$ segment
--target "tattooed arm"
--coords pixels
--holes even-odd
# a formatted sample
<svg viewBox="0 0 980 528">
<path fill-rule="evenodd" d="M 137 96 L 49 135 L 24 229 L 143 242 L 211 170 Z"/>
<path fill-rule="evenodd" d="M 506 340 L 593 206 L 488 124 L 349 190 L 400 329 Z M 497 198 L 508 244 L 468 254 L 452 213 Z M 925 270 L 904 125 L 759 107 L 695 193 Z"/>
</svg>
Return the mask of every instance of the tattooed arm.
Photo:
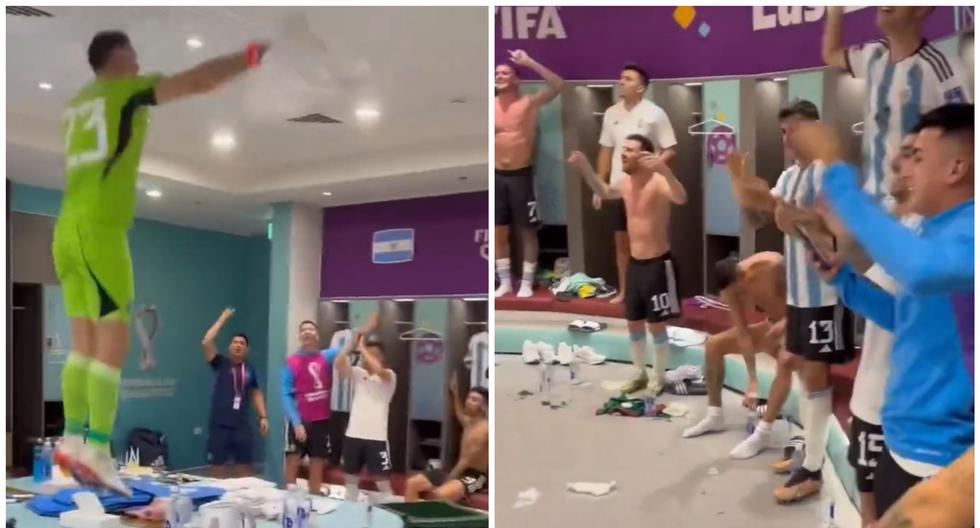
<svg viewBox="0 0 980 528">
<path fill-rule="evenodd" d="M 974 526 L 974 452 L 972 448 L 951 465 L 932 478 L 918 484 L 909 490 L 880 520 L 875 528 L 970 528 Z"/>
</svg>

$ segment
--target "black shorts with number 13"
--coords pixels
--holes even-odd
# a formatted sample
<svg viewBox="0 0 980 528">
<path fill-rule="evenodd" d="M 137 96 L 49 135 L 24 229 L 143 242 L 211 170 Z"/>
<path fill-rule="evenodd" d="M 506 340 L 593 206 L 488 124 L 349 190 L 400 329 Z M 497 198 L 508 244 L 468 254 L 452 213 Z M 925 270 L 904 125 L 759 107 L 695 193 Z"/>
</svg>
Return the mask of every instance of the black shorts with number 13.
<svg viewBox="0 0 980 528">
<path fill-rule="evenodd" d="M 786 349 L 791 353 L 802 356 L 807 360 L 831 364 L 844 364 L 855 358 L 853 315 L 842 305 L 838 304 L 833 306 L 803 308 L 787 305 L 786 326 Z"/>
</svg>

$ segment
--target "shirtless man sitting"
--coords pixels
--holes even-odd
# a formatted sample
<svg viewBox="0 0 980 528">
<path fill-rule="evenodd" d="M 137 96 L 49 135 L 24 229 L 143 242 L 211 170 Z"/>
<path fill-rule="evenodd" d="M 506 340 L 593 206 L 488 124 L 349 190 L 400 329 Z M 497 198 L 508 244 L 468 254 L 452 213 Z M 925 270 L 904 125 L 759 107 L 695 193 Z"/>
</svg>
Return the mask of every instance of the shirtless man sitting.
<svg viewBox="0 0 980 528">
<path fill-rule="evenodd" d="M 495 70 L 495 239 L 496 269 L 500 284 L 495 293 L 497 297 L 512 293 L 510 247 L 510 225 L 516 225 L 520 230 L 524 260 L 518 297 L 531 297 L 538 254 L 537 228 L 540 224 L 534 190 L 533 162 L 538 112 L 541 106 L 555 98 L 562 89 L 564 81 L 548 69 L 535 61 L 522 50 L 509 51 L 512 64 L 499 64 Z M 520 80 L 515 65 L 530 69 L 545 80 L 546 88 L 533 94 L 521 95 L 519 91 Z"/>
<path fill-rule="evenodd" d="M 584 155 L 577 150 L 570 156 L 569 163 L 577 168 L 587 183 L 597 195 L 606 200 L 623 199 L 626 211 L 630 256 L 626 277 L 625 313 L 630 339 L 630 348 L 634 366 L 638 369 L 637 377 L 622 388 L 625 394 L 631 394 L 649 386 L 651 393 L 658 394 L 664 390 L 664 378 L 669 347 L 666 321 L 677 318 L 681 315 L 680 301 L 677 286 L 677 271 L 671 254 L 668 233 L 672 205 L 684 205 L 687 201 L 687 194 L 683 186 L 670 169 L 654 152 L 654 147 L 650 139 L 642 135 L 629 135 L 624 143 L 621 159 L 623 172 L 628 176 L 616 190 L 599 178 Z M 647 328 L 653 337 L 655 352 L 653 381 L 647 377 L 645 356 Z"/>
<path fill-rule="evenodd" d="M 716 274 L 722 299 L 730 306 L 734 326 L 708 338 L 705 348 L 705 367 L 708 390 L 708 409 L 704 419 L 684 431 L 682 436 L 688 438 L 725 430 L 725 424 L 721 404 L 721 393 L 725 370 L 724 359 L 725 354 L 739 353 L 743 355 L 748 373 L 749 383 L 743 399 L 743 406 L 755 410 L 758 387 L 754 354 L 765 351 L 778 360 L 776 374 L 769 392 L 769 398 L 762 422 L 764 428 L 770 429 L 785 403 L 792 383 L 793 365 L 791 356 L 779 354 L 785 334 L 785 264 L 783 255 L 775 252 L 760 252 L 740 261 L 731 256 L 716 263 Z M 764 321 L 748 325 L 746 311 L 760 309 L 768 318 Z M 734 458 L 746 458 L 754 454 L 742 442 L 729 454 Z"/>
<path fill-rule="evenodd" d="M 421 494 L 431 492 L 432 499 L 450 502 L 460 502 L 473 494 L 486 488 L 488 483 L 489 461 L 489 428 L 487 416 L 489 396 L 486 387 L 472 387 L 464 401 L 460 400 L 457 377 L 453 377 L 450 386 L 450 393 L 456 416 L 463 428 L 459 458 L 456 465 L 448 474 L 441 470 L 431 470 L 411 477 L 406 484 L 405 502 L 417 502 Z"/>
</svg>

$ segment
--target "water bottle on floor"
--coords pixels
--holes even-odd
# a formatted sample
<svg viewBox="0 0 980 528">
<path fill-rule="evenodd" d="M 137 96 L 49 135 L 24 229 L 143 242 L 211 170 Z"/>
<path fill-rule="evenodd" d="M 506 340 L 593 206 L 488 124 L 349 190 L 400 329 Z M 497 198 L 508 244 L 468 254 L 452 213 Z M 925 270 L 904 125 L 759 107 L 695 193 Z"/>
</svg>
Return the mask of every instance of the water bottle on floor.
<svg viewBox="0 0 980 528">
<path fill-rule="evenodd" d="M 549 405 L 551 398 L 551 382 L 552 366 L 548 363 L 542 361 L 539 367 L 539 393 L 542 405 Z"/>
<path fill-rule="evenodd" d="M 43 450 L 44 449 L 42 440 L 38 439 L 34 447 L 33 452 L 32 477 L 34 482 L 43 482 L 45 479 L 44 471 Z"/>
<path fill-rule="evenodd" d="M 50 439 L 46 439 L 42 451 L 43 473 L 45 481 L 53 479 L 53 454 L 54 450 L 53 445 Z"/>
<path fill-rule="evenodd" d="M 836 512 L 835 503 L 831 500 L 827 506 L 825 510 L 825 517 L 821 528 L 840 528 L 836 521 Z"/>
<path fill-rule="evenodd" d="M 300 488 L 297 495 L 296 514 L 299 521 L 299 528 L 308 528 L 311 526 L 312 504 L 312 500 L 307 488 Z"/>
<path fill-rule="evenodd" d="M 652 394 L 647 394 L 644 398 L 644 416 L 649 417 L 654 417 L 656 414 L 656 405 L 655 398 Z"/>
<path fill-rule="evenodd" d="M 297 502 L 297 487 L 294 483 L 287 486 L 287 490 L 284 496 L 281 517 L 281 528 L 300 528 L 300 521 L 297 516 L 298 505 Z"/>
</svg>

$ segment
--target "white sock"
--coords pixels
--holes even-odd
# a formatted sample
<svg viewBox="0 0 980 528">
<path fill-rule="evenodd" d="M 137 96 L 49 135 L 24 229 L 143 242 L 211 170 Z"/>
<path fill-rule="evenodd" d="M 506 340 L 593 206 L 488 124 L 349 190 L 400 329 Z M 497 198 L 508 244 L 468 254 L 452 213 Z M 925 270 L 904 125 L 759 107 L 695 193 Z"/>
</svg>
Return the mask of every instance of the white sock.
<svg viewBox="0 0 980 528">
<path fill-rule="evenodd" d="M 804 436 L 806 444 L 806 454 L 802 466 L 809 471 L 819 471 L 822 466 L 827 442 L 828 430 L 832 404 L 832 390 L 829 388 L 821 391 L 811 392 L 805 396 L 808 400 L 809 409 L 804 416 Z"/>
<path fill-rule="evenodd" d="M 719 417 L 723 416 L 722 407 L 718 406 L 708 406 L 706 415 L 709 417 Z"/>
<path fill-rule="evenodd" d="M 682 437 L 689 438 L 703 435 L 710 432 L 723 431 L 725 427 L 722 409 L 721 407 L 709 406 L 705 417 L 698 423 L 686 429 L 682 432 Z"/>
<path fill-rule="evenodd" d="M 646 336 L 645 332 L 641 334 L 630 335 L 630 350 L 633 361 L 633 365 L 637 368 L 640 374 L 645 374 L 646 370 L 646 363 L 645 359 L 646 353 Z"/>
<path fill-rule="evenodd" d="M 760 420 L 757 424 L 755 431 L 764 434 L 768 434 L 772 432 L 773 423 Z"/>
<path fill-rule="evenodd" d="M 658 336 L 654 336 L 654 356 L 655 360 L 654 365 L 654 370 L 658 379 L 664 379 L 664 375 L 667 368 L 668 359 L 667 359 L 669 348 L 669 342 L 665 341 L 667 337 L 665 333 L 662 337 L 663 342 L 658 342 Z"/>
<path fill-rule="evenodd" d="M 509 292 L 512 288 L 511 281 L 510 258 L 503 258 L 495 260 L 497 275 L 500 281 L 500 289 L 505 289 Z"/>
<path fill-rule="evenodd" d="M 358 498 L 359 490 L 358 485 L 359 477 L 355 475 L 351 475 L 347 474 L 349 475 L 345 475 L 345 484 L 346 492 L 345 501 L 356 502 Z"/>
<path fill-rule="evenodd" d="M 380 501 L 384 502 L 388 500 L 392 495 L 392 491 L 390 483 L 388 480 L 381 480 L 375 482 L 376 486 L 377 486 L 380 493 Z"/>
<path fill-rule="evenodd" d="M 536 268 L 536 263 L 524 261 L 523 265 L 523 269 L 519 292 L 518 293 L 518 297 L 530 297 L 533 293 L 533 287 Z"/>
</svg>

